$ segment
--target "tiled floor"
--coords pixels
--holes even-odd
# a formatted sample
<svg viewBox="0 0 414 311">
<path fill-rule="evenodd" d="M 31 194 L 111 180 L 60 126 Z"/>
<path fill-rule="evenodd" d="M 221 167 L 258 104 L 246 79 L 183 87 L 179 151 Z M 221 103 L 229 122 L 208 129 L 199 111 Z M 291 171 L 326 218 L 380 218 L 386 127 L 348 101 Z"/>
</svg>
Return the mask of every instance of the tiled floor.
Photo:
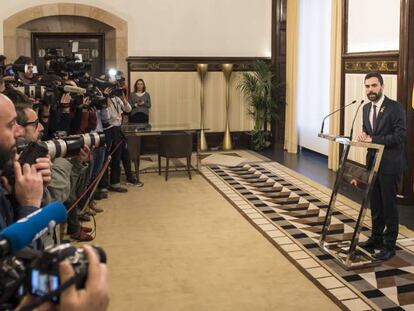
<svg viewBox="0 0 414 311">
<path fill-rule="evenodd" d="M 325 292 L 340 305 L 351 310 L 369 310 L 374 308 L 387 309 L 395 308 L 400 309 L 410 309 L 414 301 L 414 255 L 410 250 L 414 245 L 414 241 L 403 235 L 399 235 L 399 246 L 396 257 L 378 267 L 361 270 L 347 271 L 341 268 L 331 256 L 324 253 L 319 249 L 318 242 L 329 196 L 312 185 L 308 184 L 283 170 L 279 164 L 273 162 L 265 163 L 246 164 L 233 168 L 218 166 L 203 169 L 204 176 L 221 192 L 266 236 L 284 253 L 293 260 L 298 268 L 321 285 Z M 347 232 L 352 231 L 357 212 L 342 202 L 338 202 L 339 210 L 334 213 L 332 236 L 346 238 Z M 370 229 L 365 227 L 361 233 L 365 238 Z"/>
</svg>

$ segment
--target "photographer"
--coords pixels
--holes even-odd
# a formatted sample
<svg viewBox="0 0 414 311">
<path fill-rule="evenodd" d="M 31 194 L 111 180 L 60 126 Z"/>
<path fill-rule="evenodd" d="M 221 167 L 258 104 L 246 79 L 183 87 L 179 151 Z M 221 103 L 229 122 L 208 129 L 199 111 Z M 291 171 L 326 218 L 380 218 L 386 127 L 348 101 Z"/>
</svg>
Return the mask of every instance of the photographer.
<svg viewBox="0 0 414 311">
<path fill-rule="evenodd" d="M 0 74 L 0 93 L 4 92 L 5 88 L 4 73 L 5 72 L 2 72 Z M 5 63 L 6 57 L 4 55 L 0 55 L 0 65 L 1 71 L 3 71 L 5 68 Z"/>
<path fill-rule="evenodd" d="M 17 75 L 19 80 L 21 80 L 22 83 L 27 84 L 32 84 L 37 82 L 37 77 L 35 74 L 34 69 L 35 67 L 31 58 L 26 56 L 20 56 L 15 60 L 14 65 L 20 65 L 22 68 L 18 71 Z"/>
<path fill-rule="evenodd" d="M 0 186 L 0 230 L 31 213 L 41 206 L 41 201 L 43 190 L 43 180 L 41 174 L 37 171 L 35 166 L 26 164 L 22 166 L 15 160 L 16 154 L 16 138 L 22 134 L 22 129 L 17 124 L 16 120 L 17 116 L 13 103 L 4 95 L 0 93 L 0 169 L 2 177 L 2 186 Z M 14 190 L 12 189 L 8 179 L 4 177 L 5 170 L 13 163 L 15 178 Z M 6 192 L 10 193 L 14 192 L 14 196 L 17 203 L 13 206 L 9 198 L 7 197 Z"/>
<path fill-rule="evenodd" d="M 108 172 L 107 170 L 101 182 L 100 188 L 106 188 L 111 191 L 124 193 L 128 191 L 128 190 L 120 185 L 121 168 L 120 167 L 122 148 L 121 144 L 122 144 L 123 137 L 121 128 L 123 112 L 131 112 L 131 107 L 123 93 L 120 97 L 114 95 L 112 88 L 106 87 L 104 93 L 107 97 L 107 108 L 109 116 L 107 120 L 102 120 L 104 132 L 106 137 L 106 142 L 107 146 L 106 151 L 106 158 L 118 145 L 118 149 L 112 154 L 112 158 L 110 166 L 111 173 L 109 181 L 108 178 Z"/>
<path fill-rule="evenodd" d="M 88 269 L 88 274 L 85 285 L 85 288 L 77 290 L 73 284 L 67 289 L 61 293 L 59 306 L 48 302 L 43 304 L 34 310 L 52 311 L 56 310 L 63 311 L 70 311 L 74 310 L 83 311 L 102 311 L 106 310 L 109 304 L 109 292 L 107 274 L 107 265 L 100 263 L 97 256 L 90 246 L 83 246 L 89 262 Z M 62 284 L 68 281 L 75 275 L 73 268 L 67 261 L 60 262 L 59 270 L 59 274 Z M 19 311 L 32 304 L 35 298 L 27 295 L 16 310 Z"/>
<path fill-rule="evenodd" d="M 53 160 L 53 166 L 51 166 L 51 162 L 49 158 L 38 158 L 35 167 L 42 174 L 45 186 L 42 203 L 46 204 L 52 201 L 58 201 L 65 202 L 70 206 L 70 202 L 75 201 L 77 196 L 83 189 L 81 182 L 86 172 L 88 166 L 86 163 L 89 159 L 89 148 L 86 146 L 80 150 L 79 156 L 70 159 L 58 157 Z M 28 103 L 28 99 L 24 100 L 25 96 L 18 91 L 9 89 L 8 93 L 13 94 L 12 98 L 17 98 L 19 93 L 21 94 L 21 102 L 15 102 L 17 114 L 17 123 L 22 127 L 21 137 L 26 143 L 38 141 L 42 135 L 43 127 L 38 118 L 35 112 Z M 68 234 L 74 239 L 82 241 L 89 241 L 93 239 L 86 231 L 89 229 L 81 227 L 77 218 L 77 210 L 75 209 L 69 213 L 68 222 Z"/>
</svg>

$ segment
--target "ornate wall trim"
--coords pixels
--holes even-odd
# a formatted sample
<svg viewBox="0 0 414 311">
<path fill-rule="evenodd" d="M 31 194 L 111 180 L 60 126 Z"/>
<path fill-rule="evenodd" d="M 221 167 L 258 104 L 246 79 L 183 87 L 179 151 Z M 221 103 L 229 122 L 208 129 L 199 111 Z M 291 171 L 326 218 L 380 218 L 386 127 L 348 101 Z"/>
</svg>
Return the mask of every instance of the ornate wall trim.
<svg viewBox="0 0 414 311">
<path fill-rule="evenodd" d="M 270 63 L 271 58 L 242 58 L 220 57 L 221 58 L 213 57 L 128 57 L 127 60 L 129 72 L 140 71 L 179 71 L 183 72 L 188 71 L 197 71 L 197 64 L 202 63 L 208 63 L 208 71 L 222 71 L 221 65 L 227 63 L 234 64 L 233 71 L 248 71 L 252 69 L 252 64 L 259 59 Z"/>
<path fill-rule="evenodd" d="M 398 72 L 398 61 L 345 61 L 345 73 L 365 73 L 371 71 L 377 71 L 382 73 L 397 74 Z"/>
<path fill-rule="evenodd" d="M 390 51 L 392 52 L 358 53 L 343 54 L 344 69 L 344 73 L 366 73 L 370 71 L 377 71 L 386 74 L 397 74 L 399 69 L 399 55 L 398 51 Z"/>
</svg>

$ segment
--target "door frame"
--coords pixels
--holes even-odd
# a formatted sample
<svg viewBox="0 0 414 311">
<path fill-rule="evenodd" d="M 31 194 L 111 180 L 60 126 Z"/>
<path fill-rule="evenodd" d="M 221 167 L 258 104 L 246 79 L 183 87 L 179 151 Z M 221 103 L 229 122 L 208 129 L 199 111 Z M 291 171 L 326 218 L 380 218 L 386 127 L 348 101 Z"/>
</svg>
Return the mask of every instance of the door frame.
<svg viewBox="0 0 414 311">
<path fill-rule="evenodd" d="M 106 67 L 105 54 L 105 33 L 98 33 L 94 32 L 90 33 L 85 33 L 55 32 L 31 32 L 31 56 L 34 62 L 36 58 L 36 54 L 37 48 L 36 39 L 41 38 L 48 38 L 53 37 L 59 39 L 63 39 L 67 38 L 69 40 L 73 40 L 76 38 L 86 38 L 99 39 L 100 45 L 99 47 L 102 53 L 99 58 L 100 60 L 100 66 L 104 71 Z"/>
</svg>

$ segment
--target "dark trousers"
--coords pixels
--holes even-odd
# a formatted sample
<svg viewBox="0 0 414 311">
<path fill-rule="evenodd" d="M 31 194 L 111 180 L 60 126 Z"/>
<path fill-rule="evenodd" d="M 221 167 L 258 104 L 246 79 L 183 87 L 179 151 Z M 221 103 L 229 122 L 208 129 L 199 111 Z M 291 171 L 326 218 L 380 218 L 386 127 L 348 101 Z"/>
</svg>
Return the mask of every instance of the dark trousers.
<svg viewBox="0 0 414 311">
<path fill-rule="evenodd" d="M 122 162 L 125 172 L 125 174 L 127 178 L 127 180 L 132 180 L 134 177 L 132 171 L 131 162 L 129 154 L 127 142 L 125 140 L 124 143 L 122 145 L 122 152 L 121 156 Z"/>
<path fill-rule="evenodd" d="M 378 241 L 383 241 L 387 248 L 394 249 L 398 235 L 399 223 L 398 209 L 396 203 L 396 198 L 399 180 L 401 175 L 397 174 L 387 174 L 379 173 L 374 184 L 371 197 L 372 231 L 372 238 Z"/>
<path fill-rule="evenodd" d="M 149 116 L 146 114 L 142 112 L 138 112 L 133 115 L 130 115 L 129 118 L 129 123 L 140 123 L 147 124 L 149 120 Z"/>
<path fill-rule="evenodd" d="M 105 153 L 106 151 L 104 146 L 100 146 L 102 147 L 95 148 L 93 151 L 93 163 L 91 180 L 94 181 L 95 179 L 98 175 L 104 164 L 105 160 Z"/>
<path fill-rule="evenodd" d="M 116 185 L 120 183 L 121 168 L 120 168 L 122 148 L 122 145 L 117 148 L 117 150 L 112 154 L 112 158 L 110 164 L 103 177 L 100 184 L 100 188 L 106 188 L 109 184 Z M 104 131 L 106 144 L 105 158 L 106 160 L 111 153 L 118 145 L 123 139 L 122 138 L 121 127 L 115 127 L 115 126 Z M 108 170 L 110 167 L 110 179 Z"/>
<path fill-rule="evenodd" d="M 68 214 L 67 217 L 67 234 L 71 235 L 72 234 L 77 233 L 80 229 L 80 223 L 78 219 L 77 210 L 77 208 L 73 208 Z"/>
</svg>

